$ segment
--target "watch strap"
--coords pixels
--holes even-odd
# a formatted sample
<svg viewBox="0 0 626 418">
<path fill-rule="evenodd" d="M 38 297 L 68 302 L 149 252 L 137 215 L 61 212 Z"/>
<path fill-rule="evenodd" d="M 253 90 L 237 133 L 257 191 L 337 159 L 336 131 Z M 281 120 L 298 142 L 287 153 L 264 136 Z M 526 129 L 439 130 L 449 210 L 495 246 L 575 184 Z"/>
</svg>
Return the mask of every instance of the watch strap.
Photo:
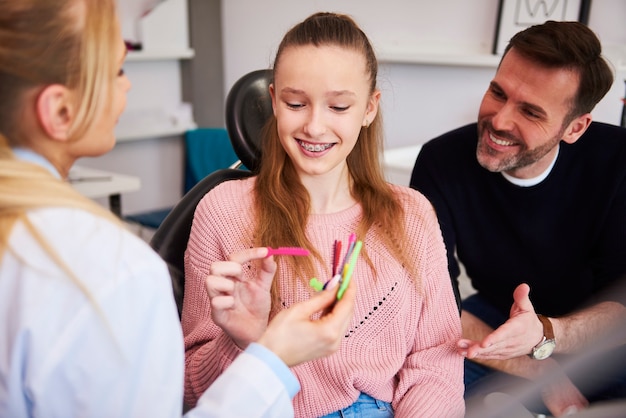
<svg viewBox="0 0 626 418">
<path fill-rule="evenodd" d="M 548 317 L 545 316 L 540 314 L 537 314 L 538 319 L 539 319 L 543 326 L 543 334 L 546 340 L 554 340 L 554 333 L 552 324 Z"/>
</svg>

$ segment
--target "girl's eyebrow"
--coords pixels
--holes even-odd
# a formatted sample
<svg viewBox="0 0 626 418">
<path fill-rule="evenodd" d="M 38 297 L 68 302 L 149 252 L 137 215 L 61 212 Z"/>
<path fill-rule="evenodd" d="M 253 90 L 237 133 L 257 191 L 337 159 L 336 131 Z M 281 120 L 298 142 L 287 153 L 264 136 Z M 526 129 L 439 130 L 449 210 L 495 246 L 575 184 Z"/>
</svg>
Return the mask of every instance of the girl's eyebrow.
<svg viewBox="0 0 626 418">
<path fill-rule="evenodd" d="M 338 90 L 334 91 L 331 91 L 326 94 L 326 96 L 336 97 L 339 96 L 355 96 L 357 95 L 353 92 L 349 90 Z M 281 90 L 281 93 L 296 94 L 307 94 L 302 90 L 289 87 L 286 87 Z"/>
<path fill-rule="evenodd" d="M 289 87 L 286 87 L 281 90 L 281 93 L 296 94 L 306 94 L 302 90 Z"/>
<path fill-rule="evenodd" d="M 332 91 L 327 94 L 327 96 L 355 96 L 357 95 L 353 92 L 349 90 L 341 90 L 337 91 Z"/>
</svg>

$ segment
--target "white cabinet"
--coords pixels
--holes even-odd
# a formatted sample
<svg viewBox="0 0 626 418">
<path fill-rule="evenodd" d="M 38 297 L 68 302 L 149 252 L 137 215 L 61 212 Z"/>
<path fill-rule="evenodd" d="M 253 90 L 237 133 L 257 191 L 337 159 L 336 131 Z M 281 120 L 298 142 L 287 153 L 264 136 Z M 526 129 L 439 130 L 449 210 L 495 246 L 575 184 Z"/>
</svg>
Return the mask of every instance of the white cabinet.
<svg viewBox="0 0 626 418">
<path fill-rule="evenodd" d="M 180 51 L 176 54 L 168 54 L 162 51 L 153 53 L 141 51 L 130 53 L 124 66 L 125 71 L 132 85 L 127 97 L 127 106 L 116 127 L 117 142 L 122 142 L 150 138 L 181 135 L 186 131 L 196 127 L 193 117 L 191 104 L 182 102 L 180 59 L 185 59 L 193 56 L 193 50 Z"/>
<path fill-rule="evenodd" d="M 141 51 L 130 51 L 123 67 L 132 85 L 127 95 L 126 108 L 116 127 L 117 145 L 107 154 L 94 158 L 82 158 L 77 162 L 80 166 L 128 175 L 139 179 L 141 186 L 140 190 L 124 193 L 122 210 L 124 215 L 171 206 L 179 200 L 182 193 L 184 181 L 184 152 L 183 135 L 186 130 L 195 128 L 191 105 L 183 103 L 181 62 L 194 58 L 195 54 L 189 43 L 187 11 L 187 0 L 118 0 L 118 7 L 124 39 L 136 43 L 141 43 L 143 47 Z M 139 25 L 140 18 L 150 16 L 167 22 L 156 22 L 158 33 L 150 35 L 150 25 Z M 149 14 L 145 14 L 147 5 L 153 7 Z M 95 199 L 108 206 L 106 199 Z"/>
<path fill-rule="evenodd" d="M 170 60 L 189 59 L 194 57 L 194 50 L 190 48 L 182 48 L 178 49 L 161 49 L 150 51 L 129 51 L 125 62 L 157 61 Z"/>
<path fill-rule="evenodd" d="M 183 134 L 187 130 L 195 128 L 190 104 L 182 102 L 180 60 L 193 58 L 194 52 L 189 45 L 187 0 L 172 0 L 145 2 L 126 0 L 120 4 L 121 18 L 124 38 L 134 43 L 141 44 L 142 50 L 128 52 L 124 69 L 133 86 L 128 94 L 127 107 L 116 128 L 116 135 L 118 142 L 122 142 L 146 138 L 165 137 Z M 149 7 L 149 12 L 140 7 Z"/>
</svg>

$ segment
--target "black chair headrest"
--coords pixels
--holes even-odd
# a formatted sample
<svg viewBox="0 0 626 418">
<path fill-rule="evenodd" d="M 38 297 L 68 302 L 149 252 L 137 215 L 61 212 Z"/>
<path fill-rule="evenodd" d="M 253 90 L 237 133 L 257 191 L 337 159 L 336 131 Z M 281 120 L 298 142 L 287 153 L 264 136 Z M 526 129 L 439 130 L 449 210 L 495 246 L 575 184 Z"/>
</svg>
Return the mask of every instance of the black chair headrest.
<svg viewBox="0 0 626 418">
<path fill-rule="evenodd" d="M 269 93 L 269 86 L 272 76 L 272 70 L 264 69 L 250 72 L 242 77 L 233 85 L 228 94 L 225 107 L 226 119 L 226 127 L 234 150 L 244 166 L 254 172 L 258 167 L 261 151 L 261 132 L 264 125 L 272 114 L 271 97 Z"/>
</svg>

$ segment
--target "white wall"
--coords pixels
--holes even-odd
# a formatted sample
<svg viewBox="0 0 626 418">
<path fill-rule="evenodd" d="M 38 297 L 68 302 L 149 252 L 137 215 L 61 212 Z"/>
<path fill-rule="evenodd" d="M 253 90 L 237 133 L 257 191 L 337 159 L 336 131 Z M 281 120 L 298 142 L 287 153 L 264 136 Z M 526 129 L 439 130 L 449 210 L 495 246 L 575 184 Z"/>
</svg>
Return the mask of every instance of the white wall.
<svg viewBox="0 0 626 418">
<path fill-rule="evenodd" d="M 116 129 L 118 140 L 113 150 L 105 155 L 93 158 L 88 157 L 79 159 L 77 165 L 105 170 L 138 177 L 141 182 L 141 190 L 122 194 L 122 213 L 126 215 L 173 206 L 180 198 L 183 190 L 183 140 L 181 134 L 154 134 L 156 127 L 170 124 L 167 111 L 178 106 L 182 102 L 180 62 L 176 56 L 159 59 L 127 59 L 124 65 L 124 70 L 132 84 L 132 89 L 128 92 L 126 109 Z M 159 4 L 161 0 L 117 0 L 123 38 L 137 42 L 142 40 L 137 21 L 146 11 Z M 187 20 L 178 13 L 181 23 L 172 19 L 172 27 L 162 29 L 161 39 L 171 33 L 173 39 L 178 40 L 176 35 L 187 30 Z M 124 128 L 125 132 L 142 130 L 145 134 L 134 140 L 124 140 L 119 128 Z M 160 121 L 153 116 L 153 112 L 160 110 L 164 111 Z M 103 205 L 108 205 L 107 198 L 96 199 Z M 184 40 L 181 49 L 185 50 L 188 46 Z M 150 117 L 137 117 L 147 112 Z M 144 52 L 154 52 L 144 46 Z M 173 48 L 169 42 L 164 48 Z M 159 45 L 153 45 L 152 49 L 159 49 Z M 180 4 L 186 4 L 184 0 Z"/>
<path fill-rule="evenodd" d="M 496 28 L 498 0 L 440 0 L 436 1 L 404 0 L 369 1 L 365 0 L 267 0 L 261 1 L 239 0 L 222 1 L 222 21 L 224 61 L 224 87 L 225 93 L 240 76 L 255 69 L 270 67 L 277 47 L 284 33 L 291 27 L 315 11 L 335 11 L 350 14 L 365 31 L 379 54 L 396 50 L 440 50 L 452 47 L 461 51 L 490 53 Z M 379 85 L 382 91 L 387 147 L 391 148 L 423 142 L 458 125 L 474 121 L 482 95 L 495 71 L 495 67 L 468 67 L 404 64 L 382 62 L 380 70 Z M 593 0 L 589 25 L 599 36 L 604 43 L 626 45 L 626 25 L 622 22 L 626 14 L 626 0 Z M 618 124 L 621 113 L 621 98 L 624 94 L 624 74 L 619 74 L 614 87 L 596 108 L 594 115 L 597 120 Z"/>
<path fill-rule="evenodd" d="M 216 59 L 206 65 L 224 66 L 223 97 L 240 76 L 255 69 L 270 67 L 279 41 L 289 28 L 315 11 L 327 10 L 347 13 L 353 16 L 368 35 L 380 57 L 399 51 L 424 51 L 439 52 L 451 49 L 463 52 L 489 54 L 492 48 L 499 0 L 270 0 L 229 0 L 221 2 L 223 62 Z M 483 93 L 496 67 L 468 67 L 406 64 L 381 62 L 379 84 L 383 93 L 383 110 L 388 148 L 420 143 L 457 126 L 474 120 Z M 112 152 L 102 157 L 81 159 L 78 164 L 141 177 L 141 191 L 123 194 L 122 211 L 129 214 L 172 205 L 179 200 L 182 191 L 183 143 L 180 135 L 118 143 Z M 156 103 L 175 104 L 181 100 L 181 75 L 176 60 L 128 62 L 124 67 L 134 85 L 128 96 L 128 112 Z M 621 44 L 626 51 L 626 26 L 623 22 L 626 12 L 626 0 L 593 0 L 589 24 L 606 44 Z M 142 13 L 163 0 L 118 0 L 124 37 L 137 40 L 136 20 Z M 596 119 L 612 123 L 619 123 L 626 74 L 621 73 L 611 91 L 594 112 Z M 209 22 L 211 17 L 194 16 L 196 22 Z M 201 112 L 211 111 L 206 109 L 196 109 Z M 223 110 L 218 112 L 221 120 Z M 212 82 L 207 74 L 207 82 Z"/>
</svg>

